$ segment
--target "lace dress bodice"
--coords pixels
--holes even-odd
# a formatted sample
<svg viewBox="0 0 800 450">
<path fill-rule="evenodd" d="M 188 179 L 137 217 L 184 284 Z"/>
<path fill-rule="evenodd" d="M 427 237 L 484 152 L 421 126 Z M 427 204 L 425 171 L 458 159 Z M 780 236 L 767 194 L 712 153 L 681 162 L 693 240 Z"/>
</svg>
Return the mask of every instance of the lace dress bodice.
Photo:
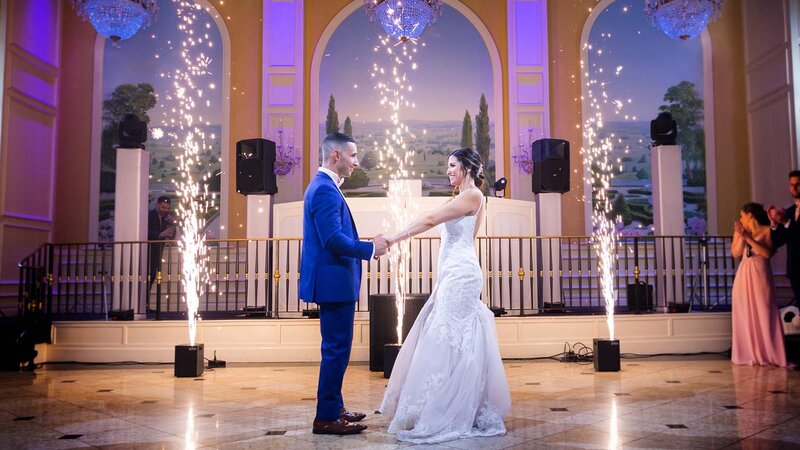
<svg viewBox="0 0 800 450">
<path fill-rule="evenodd" d="M 455 219 L 440 225 L 441 243 L 439 258 L 438 277 L 439 281 L 436 291 L 433 320 L 431 326 L 440 341 L 448 344 L 462 352 L 469 347 L 470 330 L 478 308 L 485 307 L 480 300 L 482 285 L 481 269 L 478 261 L 474 244 L 474 232 L 478 214 Z"/>
</svg>

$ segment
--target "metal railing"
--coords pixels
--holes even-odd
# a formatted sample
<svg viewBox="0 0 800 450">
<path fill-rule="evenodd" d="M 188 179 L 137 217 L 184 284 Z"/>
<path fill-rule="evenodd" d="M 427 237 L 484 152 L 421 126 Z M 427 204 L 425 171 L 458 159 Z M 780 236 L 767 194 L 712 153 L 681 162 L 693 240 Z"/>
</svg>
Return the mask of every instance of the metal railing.
<svg viewBox="0 0 800 450">
<path fill-rule="evenodd" d="M 46 244 L 20 262 L 19 307 L 21 315 L 35 304 L 52 319 L 105 319 L 117 317 L 123 311 L 154 319 L 185 317 L 186 308 L 182 300 L 182 261 L 175 241 Z M 498 313 L 522 316 L 541 313 L 601 313 L 605 307 L 598 274 L 598 258 L 591 237 L 479 236 L 477 250 L 484 277 L 482 300 Z M 731 237 L 638 236 L 619 238 L 615 269 L 615 306 L 620 312 L 728 308 L 736 263 L 729 254 Z M 302 239 L 276 238 L 241 240 L 207 240 L 209 277 L 198 309 L 203 317 L 302 317 L 315 307 L 301 301 L 297 296 Z M 429 293 L 436 282 L 439 238 L 415 238 L 411 244 L 411 255 L 405 267 L 408 293 Z M 385 257 L 363 262 L 361 294 L 356 311 L 366 312 L 369 294 L 393 293 L 396 276 Z M 651 291 L 652 299 L 644 298 Z"/>
</svg>

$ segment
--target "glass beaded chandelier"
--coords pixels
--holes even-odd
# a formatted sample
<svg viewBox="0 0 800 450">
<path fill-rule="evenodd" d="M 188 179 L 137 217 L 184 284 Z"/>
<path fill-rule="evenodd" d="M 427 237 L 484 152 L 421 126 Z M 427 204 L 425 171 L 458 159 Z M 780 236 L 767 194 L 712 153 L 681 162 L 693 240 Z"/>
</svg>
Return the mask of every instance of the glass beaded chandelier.
<svg viewBox="0 0 800 450">
<path fill-rule="evenodd" d="M 115 43 L 132 37 L 136 32 L 147 27 L 156 16 L 158 9 L 155 0 L 72 0 L 72 4 L 81 18 L 90 22 L 97 32 Z"/>
<path fill-rule="evenodd" d="M 725 0 L 646 0 L 645 11 L 647 17 L 655 28 L 659 29 L 670 38 L 684 40 L 695 37 L 703 31 L 710 21 L 718 18 L 723 4 Z"/>
<path fill-rule="evenodd" d="M 385 31 L 390 37 L 404 42 L 419 37 L 428 25 L 433 23 L 441 16 L 443 9 L 443 0 L 364 0 L 364 7 L 371 21 L 380 23 Z"/>
</svg>

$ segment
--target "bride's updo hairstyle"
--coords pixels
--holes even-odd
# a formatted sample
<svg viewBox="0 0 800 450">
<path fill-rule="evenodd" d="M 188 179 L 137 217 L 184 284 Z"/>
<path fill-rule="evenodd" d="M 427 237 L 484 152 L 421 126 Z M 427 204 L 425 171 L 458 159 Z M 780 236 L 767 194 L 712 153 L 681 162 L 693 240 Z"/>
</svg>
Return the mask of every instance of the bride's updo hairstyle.
<svg viewBox="0 0 800 450">
<path fill-rule="evenodd" d="M 462 148 L 452 151 L 448 156 L 455 156 L 462 165 L 462 170 L 465 175 L 469 174 L 474 180 L 476 187 L 481 188 L 485 180 L 483 173 L 483 165 L 480 155 L 474 150 L 470 148 Z"/>
</svg>

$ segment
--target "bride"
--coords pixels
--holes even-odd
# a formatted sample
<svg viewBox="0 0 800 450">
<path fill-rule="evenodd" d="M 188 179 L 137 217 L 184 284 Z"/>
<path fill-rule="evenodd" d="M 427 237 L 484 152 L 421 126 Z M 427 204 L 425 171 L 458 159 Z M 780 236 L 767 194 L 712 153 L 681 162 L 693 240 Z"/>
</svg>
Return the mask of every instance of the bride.
<svg viewBox="0 0 800 450">
<path fill-rule="evenodd" d="M 382 414 L 392 417 L 388 430 L 399 440 L 414 443 L 437 443 L 467 437 L 500 435 L 506 432 L 503 420 L 511 405 L 509 390 L 498 348 L 493 314 L 481 300 L 482 274 L 475 251 L 474 242 L 484 210 L 483 196 L 479 188 L 483 181 L 481 159 L 478 153 L 468 147 L 453 151 L 449 156 L 447 174 L 458 195 L 432 213 L 423 215 L 387 240 L 392 244 L 423 232 L 442 223 L 437 283 L 403 344 L 394 366 L 380 409 Z"/>
</svg>

